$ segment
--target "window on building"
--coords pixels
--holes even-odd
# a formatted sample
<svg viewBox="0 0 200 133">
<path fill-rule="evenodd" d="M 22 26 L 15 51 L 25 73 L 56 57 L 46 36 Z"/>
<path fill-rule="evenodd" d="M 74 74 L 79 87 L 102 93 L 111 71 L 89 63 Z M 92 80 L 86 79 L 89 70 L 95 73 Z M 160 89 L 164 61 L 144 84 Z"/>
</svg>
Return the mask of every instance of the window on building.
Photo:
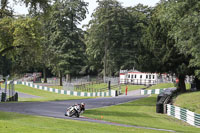
<svg viewBox="0 0 200 133">
<path fill-rule="evenodd" d="M 146 75 L 146 79 L 148 79 L 148 75 Z"/>
<path fill-rule="evenodd" d="M 155 77 L 155 75 L 153 75 L 153 80 Z"/>
<path fill-rule="evenodd" d="M 137 75 L 135 75 L 135 80 L 137 77 Z"/>
<path fill-rule="evenodd" d="M 142 79 L 142 75 L 140 75 L 141 80 Z"/>
<path fill-rule="evenodd" d="M 149 79 L 151 79 L 151 75 L 149 75 Z"/>
<path fill-rule="evenodd" d="M 130 78 L 130 74 L 128 74 L 128 78 Z"/>
<path fill-rule="evenodd" d="M 131 77 L 133 80 L 134 75 L 132 75 Z"/>
</svg>

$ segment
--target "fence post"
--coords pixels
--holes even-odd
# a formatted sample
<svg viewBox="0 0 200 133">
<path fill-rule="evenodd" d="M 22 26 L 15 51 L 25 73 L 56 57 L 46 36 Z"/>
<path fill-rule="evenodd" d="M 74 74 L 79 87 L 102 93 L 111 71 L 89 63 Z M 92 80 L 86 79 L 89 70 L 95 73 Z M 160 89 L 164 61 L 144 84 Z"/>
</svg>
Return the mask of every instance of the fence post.
<svg viewBox="0 0 200 133">
<path fill-rule="evenodd" d="M 111 89 L 111 85 L 110 87 L 111 81 L 109 81 L 108 84 L 108 89 L 110 92 Z"/>
<path fill-rule="evenodd" d="M 119 94 L 121 94 L 121 84 L 119 84 Z"/>
</svg>

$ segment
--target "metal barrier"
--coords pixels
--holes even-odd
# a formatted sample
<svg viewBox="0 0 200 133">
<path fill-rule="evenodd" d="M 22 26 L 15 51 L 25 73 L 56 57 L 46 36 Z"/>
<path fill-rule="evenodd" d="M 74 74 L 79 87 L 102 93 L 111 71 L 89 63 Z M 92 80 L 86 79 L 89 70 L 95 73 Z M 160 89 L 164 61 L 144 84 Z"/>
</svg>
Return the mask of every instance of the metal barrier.
<svg viewBox="0 0 200 133">
<path fill-rule="evenodd" d="M 186 122 L 191 125 L 198 127 L 200 127 L 200 114 L 195 113 L 186 109 L 181 108 L 173 105 L 167 104 L 167 115 L 177 118 L 177 119 L 182 120 Z"/>
<path fill-rule="evenodd" d="M 141 95 L 154 94 L 160 94 L 161 93 L 166 89 L 168 88 L 162 88 L 164 89 L 159 89 L 145 90 L 141 90 Z"/>
<path fill-rule="evenodd" d="M 157 113 L 161 113 L 166 114 L 170 116 L 174 117 L 180 120 L 182 120 L 186 122 L 191 125 L 198 127 L 200 127 L 200 114 L 195 113 L 183 108 L 178 107 L 170 104 L 168 103 L 171 103 L 173 95 L 177 95 L 177 88 L 169 88 L 165 90 L 165 91 L 158 95 L 157 99 L 156 110 Z"/>
<path fill-rule="evenodd" d="M 15 81 L 14 84 L 20 84 L 24 85 L 38 89 L 51 92 L 61 94 L 63 94 L 75 96 L 79 96 L 94 97 L 105 97 L 110 96 L 114 97 L 116 96 L 115 93 L 116 95 L 116 90 L 112 90 L 105 92 L 80 92 L 68 90 L 57 89 L 53 88 L 49 88 L 45 86 L 42 86 L 34 84 L 30 82 L 27 82 Z"/>
</svg>

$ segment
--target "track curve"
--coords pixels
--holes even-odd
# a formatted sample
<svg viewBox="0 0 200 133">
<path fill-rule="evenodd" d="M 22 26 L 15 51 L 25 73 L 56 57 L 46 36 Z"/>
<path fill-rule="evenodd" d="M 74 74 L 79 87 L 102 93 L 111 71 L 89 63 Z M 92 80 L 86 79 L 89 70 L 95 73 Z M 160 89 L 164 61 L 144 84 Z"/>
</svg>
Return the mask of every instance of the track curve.
<svg viewBox="0 0 200 133">
<path fill-rule="evenodd" d="M 0 111 L 9 112 L 13 112 L 25 114 L 34 115 L 44 116 L 58 118 L 69 119 L 83 121 L 93 122 L 106 124 L 119 126 L 130 127 L 140 128 L 147 129 L 163 131 L 174 132 L 176 132 L 172 130 L 160 129 L 144 127 L 137 126 L 131 125 L 126 125 L 118 123 L 114 123 L 100 120 L 96 120 L 89 118 L 84 117 L 82 116 L 79 118 L 72 117 L 68 117 L 64 116 L 65 109 L 70 106 L 74 104 L 84 102 L 86 105 L 86 111 L 87 109 L 91 109 L 109 106 L 120 104 L 136 100 L 147 97 L 149 95 L 135 95 L 135 93 L 133 93 L 133 95 L 113 97 L 98 98 L 92 99 L 69 100 L 59 101 L 39 102 L 25 102 L 5 103 L 0 103 Z"/>
<path fill-rule="evenodd" d="M 115 105 L 131 101 L 146 97 L 148 96 L 120 96 L 118 97 L 110 97 L 102 98 L 88 99 L 72 100 L 58 101 L 40 102 L 26 102 L 8 103 L 0 103 L 0 111 L 10 112 L 14 112 L 26 114 L 36 115 L 52 117 L 59 118 L 67 118 L 64 116 L 64 112 L 66 108 L 74 104 L 84 102 L 86 105 L 86 110 L 89 109 L 103 107 L 108 106 Z"/>
</svg>

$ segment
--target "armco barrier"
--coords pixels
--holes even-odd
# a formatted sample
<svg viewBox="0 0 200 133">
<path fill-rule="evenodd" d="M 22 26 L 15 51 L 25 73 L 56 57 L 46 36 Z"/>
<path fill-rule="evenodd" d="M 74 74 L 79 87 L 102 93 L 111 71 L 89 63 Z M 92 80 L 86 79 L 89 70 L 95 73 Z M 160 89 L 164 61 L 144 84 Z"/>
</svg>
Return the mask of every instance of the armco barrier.
<svg viewBox="0 0 200 133">
<path fill-rule="evenodd" d="M 200 114 L 195 113 L 190 111 L 186 109 L 181 108 L 173 105 L 167 104 L 167 115 L 172 116 L 176 118 L 184 121 L 191 125 L 198 127 L 200 127 Z"/>
<path fill-rule="evenodd" d="M 47 91 L 56 93 L 61 94 L 71 95 L 76 96 L 94 97 L 105 97 L 110 96 L 115 97 L 116 95 L 116 90 L 112 90 L 107 92 L 81 92 L 66 90 L 51 88 L 45 87 L 47 86 L 42 86 L 34 84 L 30 82 L 24 82 L 18 81 L 14 81 L 14 84 L 20 84 L 24 85 L 38 89 Z M 8 83 L 9 85 L 9 82 Z"/>
<path fill-rule="evenodd" d="M 163 92 L 166 88 L 162 89 L 158 89 L 146 90 L 141 90 L 141 95 L 155 94 L 159 94 Z"/>
</svg>

